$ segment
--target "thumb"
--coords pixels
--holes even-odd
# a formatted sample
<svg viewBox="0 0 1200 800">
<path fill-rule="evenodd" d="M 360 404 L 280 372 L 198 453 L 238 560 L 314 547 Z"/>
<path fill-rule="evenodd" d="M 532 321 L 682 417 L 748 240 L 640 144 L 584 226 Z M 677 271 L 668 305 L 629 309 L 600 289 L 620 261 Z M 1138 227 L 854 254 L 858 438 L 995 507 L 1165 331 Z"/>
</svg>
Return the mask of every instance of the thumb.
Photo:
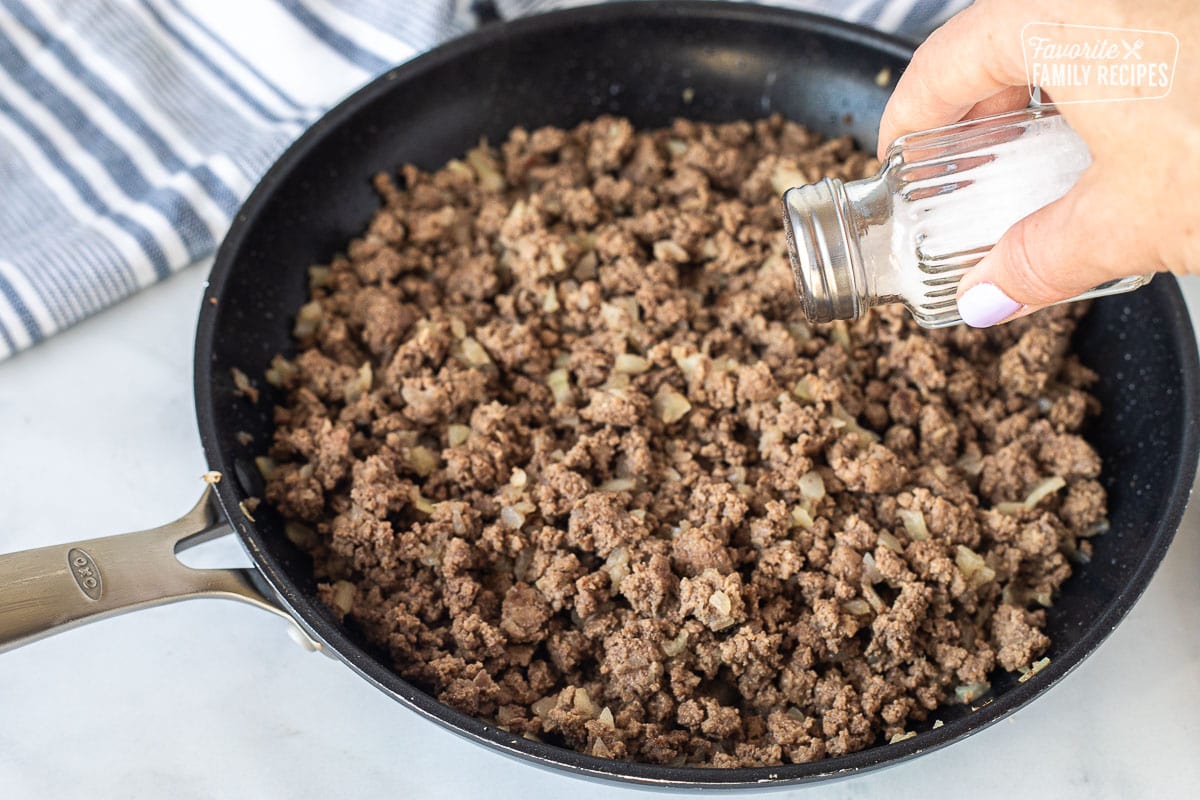
<svg viewBox="0 0 1200 800">
<path fill-rule="evenodd" d="M 991 250 L 960 282 L 957 298 L 959 314 L 970 327 L 987 327 L 1082 294 L 1110 280 L 1156 271 L 1160 267 L 1153 263 L 1153 249 L 1140 242 L 1136 210 L 1123 206 L 1119 189 L 1093 166 L 1067 194 L 1014 224 Z"/>
</svg>

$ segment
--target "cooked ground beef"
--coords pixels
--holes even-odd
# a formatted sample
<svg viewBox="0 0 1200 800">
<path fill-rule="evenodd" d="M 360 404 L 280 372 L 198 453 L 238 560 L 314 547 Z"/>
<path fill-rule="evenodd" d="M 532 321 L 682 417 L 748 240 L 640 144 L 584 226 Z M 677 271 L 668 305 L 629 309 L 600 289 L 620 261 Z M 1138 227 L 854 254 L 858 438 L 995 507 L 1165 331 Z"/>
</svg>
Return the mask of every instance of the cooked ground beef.
<svg viewBox="0 0 1200 800">
<path fill-rule="evenodd" d="M 800 315 L 785 257 L 778 202 L 781 188 L 827 175 L 855 180 L 877 167 L 845 138 L 828 141 L 780 117 L 718 125 L 679 121 L 664 131 L 637 132 L 626 119 L 603 117 L 570 129 L 513 130 L 498 152 L 484 145 L 431 175 L 411 166 L 374 180 L 384 205 L 343 256 L 311 271 L 311 302 L 298 315 L 298 356 L 277 359 L 267 378 L 286 392 L 269 455 L 267 497 L 313 557 L 322 599 L 389 653 L 396 671 L 452 706 L 520 733 L 606 757 L 727 767 L 811 761 L 884 742 L 996 669 L 1023 669 L 1047 649 L 1044 610 L 1107 513 L 1096 453 L 1078 434 L 1097 402 L 1086 390 L 1095 377 L 1067 349 L 1081 305 L 1057 308 L 994 330 L 920 330 L 902 309 L 885 307 L 852 324 L 812 327 Z M 1038 486 L 1055 489 L 1034 505 L 1021 503 Z"/>
</svg>

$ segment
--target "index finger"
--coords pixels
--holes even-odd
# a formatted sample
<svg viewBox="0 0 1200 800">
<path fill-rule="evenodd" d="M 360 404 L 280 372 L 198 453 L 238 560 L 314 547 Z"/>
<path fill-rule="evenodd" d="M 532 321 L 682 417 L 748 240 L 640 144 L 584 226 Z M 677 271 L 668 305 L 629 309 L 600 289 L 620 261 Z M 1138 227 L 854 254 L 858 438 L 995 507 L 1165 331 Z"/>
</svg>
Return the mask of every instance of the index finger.
<svg viewBox="0 0 1200 800">
<path fill-rule="evenodd" d="M 1023 3 L 1002 3 L 982 0 L 954 16 L 938 29 L 917 49 L 909 66 L 902 75 L 885 109 L 880 123 L 878 153 L 881 160 L 892 141 L 900 135 L 960 121 L 976 104 L 1013 87 L 1026 85 L 1024 61 L 1021 46 L 1021 28 L 1027 21 Z"/>
</svg>

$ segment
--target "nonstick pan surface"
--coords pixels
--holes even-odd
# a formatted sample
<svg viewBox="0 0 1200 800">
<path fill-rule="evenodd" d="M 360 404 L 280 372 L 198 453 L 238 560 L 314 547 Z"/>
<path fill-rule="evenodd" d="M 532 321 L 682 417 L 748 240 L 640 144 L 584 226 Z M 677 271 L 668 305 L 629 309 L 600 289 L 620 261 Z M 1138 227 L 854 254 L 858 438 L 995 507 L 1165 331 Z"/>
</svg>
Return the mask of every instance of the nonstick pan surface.
<svg viewBox="0 0 1200 800">
<path fill-rule="evenodd" d="M 221 507 L 258 568 L 199 593 L 253 599 L 255 587 L 297 622 L 326 652 L 341 659 L 384 693 L 464 736 L 526 761 L 587 776 L 660 786 L 760 787 L 840 777 L 888 765 L 954 742 L 1004 717 L 1057 682 L 1098 646 L 1139 597 L 1172 540 L 1192 487 L 1198 444 L 1198 368 L 1195 340 L 1177 284 L 1166 276 L 1134 294 L 1098 301 L 1077 334 L 1077 351 L 1101 376 L 1096 392 L 1105 407 L 1090 436 L 1103 457 L 1113 530 L 1096 540 L 1092 563 L 1079 566 L 1048 615 L 1051 664 L 1024 685 L 1000 672 L 979 710 L 950 705 L 937 714 L 946 724 L 903 742 L 809 764 L 747 769 L 668 767 L 605 760 L 517 737 L 448 708 L 398 677 L 357 631 L 342 625 L 315 599 L 310 563 L 284 536 L 282 520 L 264 505 L 250 518 L 239 506 L 263 490 L 253 459 L 271 437 L 273 390 L 259 379 L 264 394 L 256 405 L 235 393 L 231 369 L 261 377 L 273 355 L 293 352 L 289 335 L 295 311 L 306 299 L 307 267 L 327 260 L 364 227 L 378 204 L 369 177 L 408 161 L 432 170 L 487 137 L 495 143 L 513 126 L 570 125 L 602 113 L 626 114 L 638 126 L 660 126 L 679 116 L 708 120 L 754 119 L 776 111 L 829 135 L 848 133 L 871 149 L 879 114 L 911 51 L 898 40 L 823 18 L 744 4 L 657 2 L 584 8 L 489 27 L 387 73 L 326 115 L 283 156 L 243 207 L 217 257 L 200 314 L 196 345 L 195 394 L 200 431 L 210 467 L 226 476 L 213 487 Z M 211 509 L 192 520 L 199 537 L 215 529 Z M 82 591 L 90 565 L 73 560 L 74 579 Z M 0 574 L 18 563 L 1 557 Z M 255 437 L 249 446 L 238 442 L 242 432 Z"/>
</svg>

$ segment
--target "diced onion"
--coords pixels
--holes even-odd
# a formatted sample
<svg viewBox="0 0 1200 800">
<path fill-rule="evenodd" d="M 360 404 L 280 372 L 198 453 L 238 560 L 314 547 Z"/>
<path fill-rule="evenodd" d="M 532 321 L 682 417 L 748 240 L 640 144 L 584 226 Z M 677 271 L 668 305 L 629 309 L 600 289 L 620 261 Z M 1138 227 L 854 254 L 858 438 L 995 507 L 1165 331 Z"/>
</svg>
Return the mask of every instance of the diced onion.
<svg viewBox="0 0 1200 800">
<path fill-rule="evenodd" d="M 680 346 L 672 347 L 671 354 L 678 367 L 685 377 L 690 380 L 699 368 L 702 362 L 706 357 L 699 352 L 688 355 L 686 349 Z"/>
<path fill-rule="evenodd" d="M 576 710 L 593 718 L 598 714 L 597 710 L 586 689 L 578 688 L 574 691 L 573 704 Z"/>
<path fill-rule="evenodd" d="M 348 614 L 353 608 L 356 591 L 355 587 L 351 582 L 340 580 L 333 585 L 332 600 L 335 607 L 343 614 Z"/>
<path fill-rule="evenodd" d="M 329 285 L 332 281 L 332 276 L 331 269 L 326 266 L 311 266 L 308 268 L 309 284 L 310 290 L 321 288 Z"/>
<path fill-rule="evenodd" d="M 597 272 L 596 269 L 598 261 L 597 255 L 592 249 L 583 254 L 577 262 L 572 273 L 577 280 L 590 280 L 596 277 Z"/>
<path fill-rule="evenodd" d="M 633 478 L 614 478 L 602 482 L 597 488 L 599 491 L 608 492 L 630 491 L 635 489 L 637 485 L 637 481 Z"/>
<path fill-rule="evenodd" d="M 719 613 L 724 616 L 728 616 L 732 608 L 731 600 L 727 594 L 723 591 L 717 589 L 710 597 L 708 601 L 711 606 Z"/>
<path fill-rule="evenodd" d="M 868 604 L 878 613 L 882 613 L 886 607 L 881 597 L 870 584 L 862 584 L 861 591 Z"/>
<path fill-rule="evenodd" d="M 651 366 L 651 362 L 646 358 L 633 354 L 622 353 L 616 356 L 614 364 L 614 370 L 619 373 L 636 374 L 640 374 L 649 370 Z"/>
<path fill-rule="evenodd" d="M 597 720 L 599 722 L 603 725 L 611 729 L 615 728 L 615 722 L 613 714 L 609 707 L 605 706 L 598 715 Z"/>
<path fill-rule="evenodd" d="M 737 361 L 731 358 L 723 356 L 712 360 L 713 372 L 725 372 L 732 373 L 737 371 L 742 365 Z"/>
<path fill-rule="evenodd" d="M 807 342 L 812 339 L 812 330 L 807 324 L 798 321 L 794 321 L 787 324 L 786 328 L 789 334 L 797 341 L 801 343 Z"/>
<path fill-rule="evenodd" d="M 983 462 L 981 457 L 974 454 L 967 454 L 958 459 L 957 466 L 967 475 L 973 477 L 980 475 L 983 468 Z"/>
<path fill-rule="evenodd" d="M 628 394 L 625 390 L 629 388 L 631 382 L 628 374 L 614 371 L 609 376 L 601 388 L 618 397 L 627 398 Z"/>
<path fill-rule="evenodd" d="M 508 527 L 514 530 L 518 530 L 525 524 L 525 516 L 511 506 L 506 506 L 501 509 L 500 516 L 501 522 Z"/>
<path fill-rule="evenodd" d="M 431 501 L 424 497 L 415 486 L 410 491 L 410 500 L 414 508 L 426 514 L 432 514 L 435 510 L 434 505 Z"/>
<path fill-rule="evenodd" d="M 263 478 L 269 480 L 273 477 L 277 469 L 277 463 L 272 459 L 265 456 L 259 456 L 255 458 L 255 464 Z"/>
<path fill-rule="evenodd" d="M 265 371 L 264 376 L 268 383 L 276 387 L 281 387 L 291 378 L 298 374 L 299 370 L 296 366 L 286 359 L 279 355 L 275 355 L 272 360 L 270 367 Z"/>
<path fill-rule="evenodd" d="M 982 556 L 962 545 L 958 545 L 955 558 L 956 564 L 973 587 L 978 587 L 994 579 L 996 574 L 993 569 L 988 566 Z"/>
<path fill-rule="evenodd" d="M 782 441 L 782 435 L 778 429 L 774 428 L 770 428 L 760 433 L 758 449 L 761 456 L 766 457 L 776 445 Z"/>
<path fill-rule="evenodd" d="M 373 372 L 370 362 L 364 362 L 353 378 L 347 381 L 343 388 L 343 393 L 345 400 L 348 404 L 356 402 L 364 395 L 370 392 L 373 382 Z"/>
<path fill-rule="evenodd" d="M 900 542 L 893 534 L 888 531 L 880 531 L 877 537 L 879 544 L 895 552 L 899 553 L 903 552 L 903 547 Z"/>
<path fill-rule="evenodd" d="M 451 502 L 450 506 L 452 525 L 452 529 L 456 535 L 461 536 L 466 533 L 466 525 L 462 515 L 463 504 L 460 502 Z"/>
<path fill-rule="evenodd" d="M 865 599 L 859 598 L 855 598 L 841 604 L 842 610 L 850 614 L 858 616 L 869 614 L 872 609 L 870 604 Z"/>
<path fill-rule="evenodd" d="M 884 577 L 879 569 L 872 553 L 867 552 L 862 558 L 864 575 L 871 584 L 878 583 L 883 581 Z"/>
<path fill-rule="evenodd" d="M 851 344 L 848 327 L 844 320 L 835 320 L 832 325 L 830 332 L 830 340 L 842 347 L 845 351 L 849 352 L 851 348 Z"/>
<path fill-rule="evenodd" d="M 688 640 L 688 631 L 685 629 L 681 629 L 675 638 L 662 644 L 662 650 L 667 657 L 673 658 L 681 654 L 686 648 Z"/>
<path fill-rule="evenodd" d="M 260 499 L 253 497 L 239 501 L 238 506 L 243 515 L 252 522 L 256 522 L 252 512 L 257 508 Z"/>
<path fill-rule="evenodd" d="M 320 302 L 315 300 L 301 306 L 298 311 L 296 320 L 293 330 L 293 335 L 298 339 L 306 339 L 315 333 L 322 318 L 323 314 Z"/>
<path fill-rule="evenodd" d="M 772 252 L 762 263 L 759 268 L 759 274 L 768 276 L 786 263 L 782 255 L 777 252 Z"/>
<path fill-rule="evenodd" d="M 568 371 L 564 368 L 552 370 L 546 377 L 546 384 L 550 389 L 556 404 L 562 404 L 568 402 L 572 397 L 572 391 Z"/>
<path fill-rule="evenodd" d="M 905 731 L 907 732 L 898 733 L 892 736 L 889 740 L 889 744 L 894 744 L 913 738 L 918 734 L 914 731 Z"/>
<path fill-rule="evenodd" d="M 446 170 L 471 180 L 476 180 L 476 173 L 464 162 L 458 159 L 451 159 L 445 166 Z"/>
<path fill-rule="evenodd" d="M 781 163 L 773 170 L 770 179 L 773 194 L 781 195 L 789 189 L 806 185 L 810 183 L 806 175 L 797 168 Z"/>
<path fill-rule="evenodd" d="M 492 363 L 491 357 L 483 346 L 476 340 L 472 337 L 464 337 L 460 343 L 460 351 L 462 360 L 467 366 L 474 367 L 480 367 L 488 365 Z"/>
<path fill-rule="evenodd" d="M 498 164 L 484 144 L 467 152 L 467 161 L 478 176 L 480 186 L 484 191 L 491 192 L 499 191 L 505 188 L 505 179 L 499 170 Z"/>
<path fill-rule="evenodd" d="M 246 374 L 240 369 L 233 367 L 230 371 L 235 387 L 235 393 L 244 396 L 252 403 L 257 403 L 259 396 L 259 390 L 255 388 Z"/>
<path fill-rule="evenodd" d="M 692 408 L 690 402 L 682 395 L 669 386 L 664 384 L 655 395 L 652 402 L 654 411 L 665 424 L 672 424 L 678 421 L 688 414 Z"/>
<path fill-rule="evenodd" d="M 1050 657 L 1045 657 L 1032 663 L 1029 667 L 1020 669 L 1021 677 L 1017 680 L 1021 683 L 1025 682 L 1048 666 L 1050 662 Z"/>
<path fill-rule="evenodd" d="M 561 241 L 556 240 L 550 242 L 545 249 L 550 261 L 552 270 L 556 274 L 564 273 L 569 268 L 566 259 L 566 245 Z"/>
<path fill-rule="evenodd" d="M 1066 480 L 1061 476 L 1052 476 L 1037 483 L 1030 491 L 1024 500 L 1019 502 L 1009 501 L 997 503 L 991 508 L 996 511 L 1003 514 L 1017 514 L 1023 511 L 1034 509 L 1042 500 L 1066 486 Z"/>
<path fill-rule="evenodd" d="M 513 569 L 513 573 L 518 580 L 529 581 L 537 576 L 529 576 L 529 569 L 536 553 L 536 548 L 532 547 L 526 547 L 518 553 L 514 560 Z"/>
<path fill-rule="evenodd" d="M 405 455 L 408 466 L 420 477 L 426 477 L 436 470 L 439 462 L 439 457 L 431 450 L 423 446 L 415 446 L 407 449 Z"/>
<path fill-rule="evenodd" d="M 966 574 L 970 575 L 986 565 L 983 558 L 972 550 L 962 545 L 957 545 L 956 562 L 960 569 Z"/>
<path fill-rule="evenodd" d="M 880 438 L 875 432 L 862 427 L 854 416 L 850 414 L 841 404 L 835 401 L 831 405 L 831 412 L 835 420 L 841 421 L 849 432 L 857 433 L 864 439 L 869 442 L 877 442 Z"/>
<path fill-rule="evenodd" d="M 614 592 L 619 592 L 622 582 L 630 574 L 629 553 L 627 547 L 619 546 L 612 551 L 607 558 L 603 569 L 608 573 L 611 586 Z"/>
<path fill-rule="evenodd" d="M 1053 476 L 1038 483 L 1030 492 L 1023 503 L 1027 509 L 1033 509 L 1041 500 L 1066 486 L 1066 480 L 1061 476 Z"/>
<path fill-rule="evenodd" d="M 690 258 L 688 252 L 681 246 L 672 240 L 661 240 L 654 243 L 652 247 L 652 251 L 655 259 L 660 261 L 676 263 L 686 263 Z"/>
<path fill-rule="evenodd" d="M 822 477 L 819 472 L 811 471 L 804 474 L 798 481 L 798 486 L 801 494 L 806 500 L 814 502 L 819 501 L 826 496 L 826 488 Z"/>
<path fill-rule="evenodd" d="M 450 424 L 447 429 L 448 443 L 450 447 L 456 447 L 466 442 L 470 435 L 471 431 L 470 426 L 459 424 Z"/>
<path fill-rule="evenodd" d="M 285 522 L 285 535 L 292 543 L 299 547 L 306 548 L 311 547 L 316 541 L 316 533 L 310 528 L 297 522 L 291 521 Z"/>
<path fill-rule="evenodd" d="M 923 513 L 919 510 L 901 509 L 897 511 L 897 515 L 901 521 L 911 538 L 916 541 L 923 541 L 931 539 Z"/>
<path fill-rule="evenodd" d="M 791 516 L 793 527 L 799 527 L 805 529 L 809 529 L 814 525 L 814 520 L 808 509 L 802 506 L 795 506 L 791 512 Z"/>
<path fill-rule="evenodd" d="M 600 315 L 605 324 L 610 328 L 614 330 L 624 330 L 633 321 L 624 309 L 617 305 L 612 303 L 605 302 L 601 304 L 600 311 Z"/>
<path fill-rule="evenodd" d="M 958 702 L 964 704 L 972 702 L 977 699 L 991 689 L 990 683 L 984 682 L 959 685 L 955 690 L 955 695 Z"/>
</svg>

